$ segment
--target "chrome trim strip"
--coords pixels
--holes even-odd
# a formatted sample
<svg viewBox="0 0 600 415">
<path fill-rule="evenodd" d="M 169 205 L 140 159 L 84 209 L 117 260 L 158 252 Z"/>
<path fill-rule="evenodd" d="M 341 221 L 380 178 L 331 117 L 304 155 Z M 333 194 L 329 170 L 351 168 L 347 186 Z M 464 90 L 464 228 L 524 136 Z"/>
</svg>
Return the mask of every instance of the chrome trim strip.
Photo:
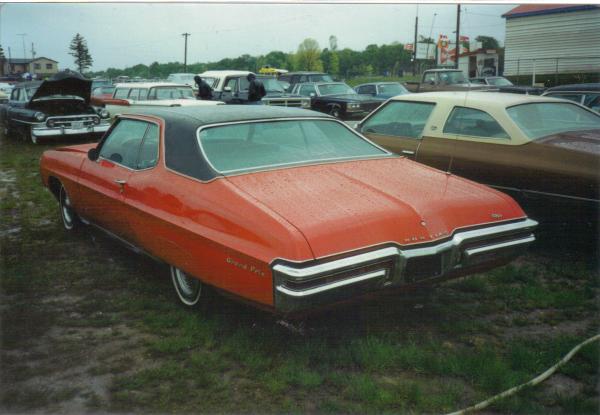
<svg viewBox="0 0 600 415">
<path fill-rule="evenodd" d="M 308 267 L 302 268 L 300 263 L 298 267 L 281 264 L 273 265 L 273 270 L 283 274 L 294 279 L 301 279 L 310 278 L 320 274 L 358 265 L 383 258 L 398 256 L 405 259 L 422 256 L 426 256 L 435 255 L 439 253 L 453 248 L 457 248 L 463 243 L 467 241 L 480 239 L 492 235 L 529 229 L 537 226 L 537 222 L 528 218 L 522 221 L 493 226 L 467 231 L 462 231 L 455 233 L 453 237 L 449 240 L 433 246 L 420 247 L 412 248 L 409 246 L 401 248 L 395 247 L 389 247 L 328 262 Z"/>
<path fill-rule="evenodd" d="M 502 186 L 491 184 L 486 184 L 487 186 L 499 189 L 512 191 L 522 193 L 529 193 L 539 195 L 554 197 L 575 200 L 583 201 L 600 203 L 600 199 L 594 199 L 575 196 L 571 196 L 567 195 L 552 193 L 539 191 L 527 189 L 521 189 L 510 187 Z"/>
<path fill-rule="evenodd" d="M 464 253 L 468 257 L 493 250 L 511 247 L 523 244 L 531 243 L 535 241 L 534 235 L 529 235 L 528 237 L 496 244 L 475 248 L 470 249 L 466 249 Z"/>
<path fill-rule="evenodd" d="M 104 133 L 110 128 L 110 124 L 102 124 L 91 126 L 85 126 L 79 129 L 76 129 L 68 127 L 47 127 L 43 123 L 41 128 L 32 127 L 32 134 L 36 137 L 43 137 L 65 135 L 76 135 L 81 134 L 100 133 Z"/>
<path fill-rule="evenodd" d="M 379 270 L 347 279 L 338 281 L 333 283 L 301 291 L 291 290 L 281 286 L 276 287 L 277 290 L 282 293 L 292 297 L 303 297 L 312 295 L 331 290 L 337 288 L 357 283 L 363 281 L 386 276 L 386 270 Z"/>
<path fill-rule="evenodd" d="M 339 269 L 353 266 L 360 263 L 364 263 L 398 255 L 398 248 L 393 247 L 386 248 L 357 255 L 304 268 L 297 268 L 286 265 L 280 264 L 274 266 L 272 270 L 283 273 L 295 279 L 309 278 L 315 275 L 333 271 Z"/>
</svg>

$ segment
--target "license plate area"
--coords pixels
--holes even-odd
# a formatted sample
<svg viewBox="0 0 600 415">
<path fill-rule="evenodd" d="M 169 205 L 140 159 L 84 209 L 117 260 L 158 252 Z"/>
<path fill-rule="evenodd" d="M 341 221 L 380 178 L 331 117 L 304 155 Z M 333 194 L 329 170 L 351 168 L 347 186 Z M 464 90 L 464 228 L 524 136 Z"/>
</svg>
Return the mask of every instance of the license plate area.
<svg viewBox="0 0 600 415">
<path fill-rule="evenodd" d="M 442 254 L 435 254 L 437 255 L 432 255 L 410 258 L 407 261 L 405 269 L 405 277 L 407 282 L 416 282 L 435 277 L 440 276 L 442 272 Z"/>
<path fill-rule="evenodd" d="M 75 121 L 71 122 L 71 128 L 76 129 L 80 129 L 84 128 L 84 122 L 82 121 Z"/>
</svg>

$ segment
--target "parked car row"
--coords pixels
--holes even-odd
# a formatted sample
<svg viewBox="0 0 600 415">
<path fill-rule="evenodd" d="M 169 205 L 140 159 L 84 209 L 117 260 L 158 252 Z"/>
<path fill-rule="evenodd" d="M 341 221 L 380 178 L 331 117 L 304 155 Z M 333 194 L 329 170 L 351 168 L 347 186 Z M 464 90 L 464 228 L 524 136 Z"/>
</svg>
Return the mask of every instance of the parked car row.
<svg viewBox="0 0 600 415">
<path fill-rule="evenodd" d="M 206 284 L 278 313 L 297 313 L 466 275 L 507 263 L 535 241 L 536 220 L 559 217 L 562 221 L 597 223 L 600 203 L 600 115 L 577 102 L 545 96 L 540 97 L 494 92 L 466 90 L 399 95 L 385 99 L 375 96 L 396 85 L 385 83 L 363 84 L 353 89 L 341 82 L 309 80 L 322 74 L 302 74 L 287 92 L 277 83 L 269 105 L 223 105 L 226 101 L 244 103 L 246 73 L 202 73 L 222 101 L 197 101 L 190 85 L 167 83 L 117 83 L 110 99 L 101 99 L 102 108 L 90 107 L 91 82 L 70 73 L 36 85 L 19 84 L 12 93 L 25 101 L 11 100 L 3 119 L 16 125 L 17 114 L 26 113 L 35 120 L 19 123 L 33 139 L 45 131 L 71 131 L 77 128 L 49 122 L 66 108 L 77 108 L 80 113 L 65 118 L 91 117 L 92 124 L 81 124 L 79 132 L 96 133 L 95 126 L 107 129 L 100 142 L 45 151 L 40 163 L 43 182 L 57 199 L 63 225 L 68 231 L 90 223 L 131 247 L 169 264 L 174 290 L 182 303 L 191 306 L 200 302 Z M 314 109 L 285 108 L 299 97 Z M 355 130 L 338 119 L 363 118 Z M 108 112 L 120 115 L 109 125 Z"/>
</svg>

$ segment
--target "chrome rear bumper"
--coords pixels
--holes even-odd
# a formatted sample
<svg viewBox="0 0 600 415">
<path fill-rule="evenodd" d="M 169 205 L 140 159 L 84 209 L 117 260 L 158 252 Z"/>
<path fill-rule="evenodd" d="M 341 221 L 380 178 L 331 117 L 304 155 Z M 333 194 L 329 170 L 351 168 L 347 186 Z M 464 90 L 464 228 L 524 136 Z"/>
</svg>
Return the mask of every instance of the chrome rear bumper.
<svg viewBox="0 0 600 415">
<path fill-rule="evenodd" d="M 273 266 L 274 296 L 275 309 L 282 312 L 292 312 L 346 300 L 359 295 L 389 287 L 394 287 L 442 278 L 453 273 L 460 275 L 461 271 L 466 273 L 470 268 L 483 267 L 488 264 L 513 258 L 522 253 L 523 249 L 536 240 L 533 231 L 538 223 L 529 218 L 517 221 L 469 230 L 458 230 L 450 239 L 437 243 L 422 245 L 400 246 L 390 246 L 366 252 L 327 261 L 309 261 L 305 263 L 295 263 L 283 260 L 275 261 Z"/>
</svg>

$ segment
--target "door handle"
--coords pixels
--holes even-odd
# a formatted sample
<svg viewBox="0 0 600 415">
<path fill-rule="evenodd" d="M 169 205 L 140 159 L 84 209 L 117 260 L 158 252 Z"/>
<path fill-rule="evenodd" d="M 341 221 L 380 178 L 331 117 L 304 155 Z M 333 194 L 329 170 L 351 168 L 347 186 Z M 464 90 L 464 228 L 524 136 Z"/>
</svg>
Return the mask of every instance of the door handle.
<svg viewBox="0 0 600 415">
<path fill-rule="evenodd" d="M 123 193 L 124 191 L 124 185 L 126 184 L 126 180 L 119 179 L 115 179 L 114 182 L 118 184 L 120 189 L 120 193 Z"/>
<path fill-rule="evenodd" d="M 409 150 L 402 150 L 402 153 L 408 155 L 414 155 L 415 153 L 415 151 Z"/>
</svg>

